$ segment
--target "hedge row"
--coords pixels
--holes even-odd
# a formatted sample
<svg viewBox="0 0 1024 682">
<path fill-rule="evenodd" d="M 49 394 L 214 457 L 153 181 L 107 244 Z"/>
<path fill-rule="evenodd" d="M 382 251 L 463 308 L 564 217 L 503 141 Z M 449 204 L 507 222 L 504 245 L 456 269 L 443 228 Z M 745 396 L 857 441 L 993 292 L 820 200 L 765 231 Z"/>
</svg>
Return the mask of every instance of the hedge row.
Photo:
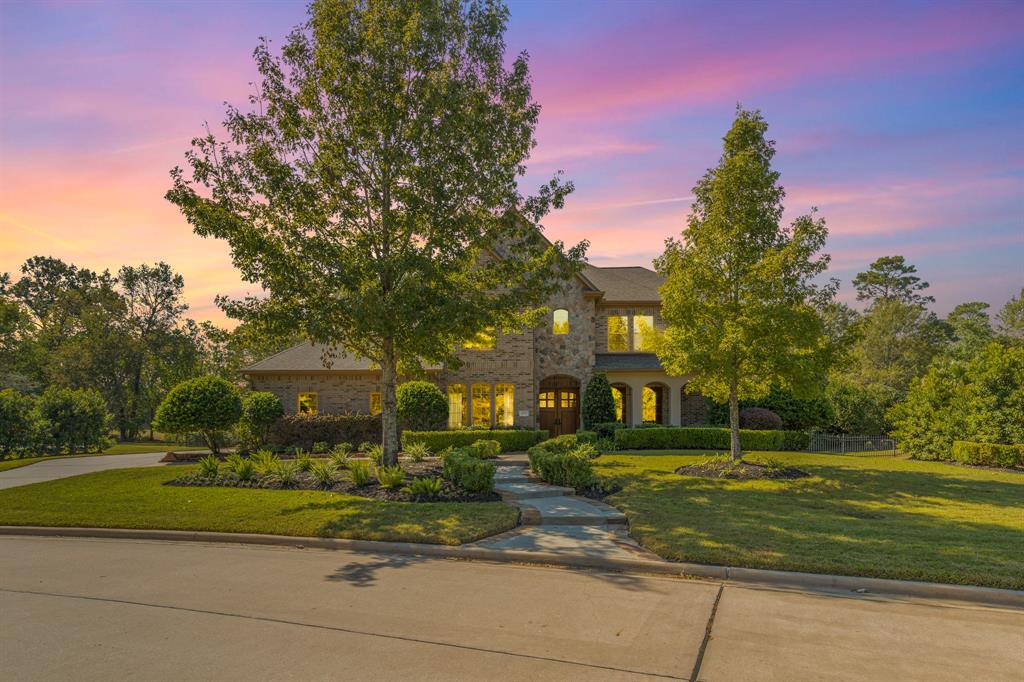
<svg viewBox="0 0 1024 682">
<path fill-rule="evenodd" d="M 952 456 L 954 460 L 963 464 L 1000 467 L 1024 467 L 1024 444 L 1017 444 L 1009 445 L 960 441 L 955 441 L 952 448 Z"/>
<path fill-rule="evenodd" d="M 590 485 L 595 480 L 590 458 L 597 453 L 589 443 L 580 442 L 575 435 L 569 434 L 548 440 L 532 447 L 527 451 L 531 470 L 547 483 L 579 489 Z"/>
<path fill-rule="evenodd" d="M 493 492 L 494 486 L 494 476 L 496 468 L 493 463 L 480 458 L 462 449 L 456 449 L 445 456 L 443 460 L 443 477 L 466 491 L 480 493 Z"/>
<path fill-rule="evenodd" d="M 402 446 L 407 447 L 413 443 L 423 443 L 434 453 L 440 452 L 449 447 L 461 447 L 471 445 L 479 440 L 491 440 L 499 442 L 503 452 L 524 451 L 548 438 L 548 431 L 538 430 L 478 430 L 469 429 L 465 430 L 433 431 L 403 431 L 402 436 Z"/>
<path fill-rule="evenodd" d="M 285 415 L 270 427 L 267 437 L 267 443 L 271 448 L 300 447 L 308 451 L 312 449 L 313 443 L 326 442 L 329 448 L 337 444 L 346 442 L 354 445 L 365 442 L 376 444 L 381 443 L 382 427 L 380 415 L 351 414 L 339 415 L 321 415 Z"/>
<path fill-rule="evenodd" d="M 725 428 L 660 427 L 658 428 L 626 428 L 615 431 L 615 444 L 620 449 L 730 449 L 730 430 Z M 776 451 L 798 451 L 805 450 L 809 443 L 809 437 L 805 432 L 777 430 L 770 431 L 748 430 L 740 429 L 740 447 L 745 450 Z"/>
</svg>

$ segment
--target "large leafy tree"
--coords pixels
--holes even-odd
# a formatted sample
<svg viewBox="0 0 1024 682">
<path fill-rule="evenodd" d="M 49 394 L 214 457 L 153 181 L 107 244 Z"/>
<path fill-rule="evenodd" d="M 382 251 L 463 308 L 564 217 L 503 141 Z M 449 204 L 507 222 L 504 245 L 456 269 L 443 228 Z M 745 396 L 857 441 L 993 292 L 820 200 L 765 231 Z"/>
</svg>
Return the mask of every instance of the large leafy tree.
<svg viewBox="0 0 1024 682">
<path fill-rule="evenodd" d="M 1001 309 L 997 316 L 1000 334 L 1009 339 L 1020 342 L 1024 341 L 1024 289 L 1023 287 L 1017 297 L 1010 298 Z"/>
<path fill-rule="evenodd" d="M 906 263 L 902 255 L 880 257 L 870 264 L 868 270 L 857 274 L 852 282 L 857 292 L 857 300 L 871 302 L 896 300 L 901 303 L 923 305 L 934 301 L 933 297 L 920 293 L 929 287 L 929 283 L 921 280 L 914 265 Z"/>
<path fill-rule="evenodd" d="M 546 241 L 535 226 L 572 188 L 555 177 L 533 197 L 523 197 L 516 186 L 532 147 L 540 107 L 532 99 L 526 54 L 506 62 L 503 36 L 509 12 L 500 2 L 484 0 L 318 0 L 309 7 L 309 20 L 291 33 L 278 57 L 264 41 L 254 53 L 261 78 L 249 112 L 229 107 L 224 124 L 228 140 L 208 136 L 194 140 L 188 159 L 192 177 L 175 168 L 168 199 L 178 205 L 198 234 L 226 239 L 243 278 L 263 286 L 266 296 L 221 302 L 230 315 L 262 325 L 280 335 L 296 334 L 368 358 L 381 368 L 385 460 L 395 462 L 399 443 L 395 392 L 399 367 L 414 369 L 424 361 L 453 361 L 453 347 L 490 326 L 506 331 L 537 322 L 540 305 L 581 262 L 585 243 L 567 251 Z"/>
<path fill-rule="evenodd" d="M 827 268 L 828 255 L 816 255 L 824 245 L 828 233 L 823 220 L 810 214 L 799 217 L 788 227 L 781 225 L 784 191 L 770 165 L 775 152 L 774 142 L 766 139 L 767 124 L 759 112 L 738 108 L 736 120 L 724 139 L 724 150 L 718 165 L 707 172 L 694 188 L 695 200 L 682 240 L 670 239 L 655 266 L 667 279 L 661 290 L 665 331 L 657 353 L 669 373 L 692 376 L 691 385 L 714 400 L 728 401 L 732 457 L 739 460 L 739 400 L 765 397 L 774 383 L 799 395 L 810 395 L 820 384 L 833 352 L 819 311 L 835 292 L 835 282 L 819 287 L 813 280 Z"/>
</svg>

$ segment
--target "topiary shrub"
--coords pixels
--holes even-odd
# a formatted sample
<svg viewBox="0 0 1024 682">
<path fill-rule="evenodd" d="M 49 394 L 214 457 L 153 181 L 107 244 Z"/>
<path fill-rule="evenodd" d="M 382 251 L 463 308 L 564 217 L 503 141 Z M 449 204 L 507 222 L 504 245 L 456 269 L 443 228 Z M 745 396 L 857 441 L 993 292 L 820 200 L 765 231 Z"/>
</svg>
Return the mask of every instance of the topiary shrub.
<svg viewBox="0 0 1024 682">
<path fill-rule="evenodd" d="M 411 381 L 399 385 L 396 392 L 397 398 L 397 414 L 402 427 L 412 430 L 431 430 L 444 428 L 448 419 L 448 402 L 445 396 L 437 386 L 427 381 Z"/>
<path fill-rule="evenodd" d="M 758 407 L 749 407 L 741 410 L 739 415 L 741 428 L 753 430 L 781 430 L 783 426 L 783 422 L 781 418 L 769 409 Z"/>
<path fill-rule="evenodd" d="M 478 458 L 464 449 L 458 448 L 445 455 L 443 461 L 443 477 L 456 485 L 469 492 L 484 493 L 493 492 L 494 486 L 493 478 L 496 468 L 493 463 Z"/>
<path fill-rule="evenodd" d="M 266 444 L 271 427 L 284 415 L 283 407 L 278 396 L 270 392 L 251 392 L 245 396 L 242 402 L 242 411 L 239 426 L 240 439 L 247 450 L 257 450 Z"/>
<path fill-rule="evenodd" d="M 36 403 L 36 412 L 38 416 L 42 445 L 60 452 L 66 450 L 71 453 L 101 449 L 106 443 L 106 429 L 109 418 L 106 408 L 106 404 L 100 393 L 92 389 L 76 389 L 49 387 Z"/>
<path fill-rule="evenodd" d="M 32 450 L 37 444 L 39 424 L 35 410 L 35 400 L 32 396 L 20 393 L 10 388 L 0 391 L 0 454 L 22 453 Z"/>
<path fill-rule="evenodd" d="M 469 447 L 472 448 L 476 456 L 481 459 L 492 459 L 496 458 L 500 455 L 502 450 L 501 443 L 495 440 L 485 440 L 481 439 L 476 441 Z"/>
<path fill-rule="evenodd" d="M 586 487 L 593 483 L 594 477 L 591 460 L 595 452 L 592 445 L 586 443 L 567 447 L 568 440 L 553 439 L 532 448 L 527 452 L 531 470 L 544 481 L 553 485 L 566 486 L 578 489 Z"/>
<path fill-rule="evenodd" d="M 581 414 L 584 427 L 589 430 L 593 430 L 595 425 L 615 421 L 616 417 L 615 404 L 611 387 L 605 373 L 597 373 L 592 376 L 587 385 L 584 394 L 581 407 Z"/>
<path fill-rule="evenodd" d="M 200 433 L 213 454 L 219 453 L 220 434 L 235 425 L 242 415 L 242 402 L 236 387 L 220 377 L 208 376 L 184 381 L 175 386 L 165 397 L 156 411 L 155 425 L 158 430 L 173 433 Z"/>
</svg>

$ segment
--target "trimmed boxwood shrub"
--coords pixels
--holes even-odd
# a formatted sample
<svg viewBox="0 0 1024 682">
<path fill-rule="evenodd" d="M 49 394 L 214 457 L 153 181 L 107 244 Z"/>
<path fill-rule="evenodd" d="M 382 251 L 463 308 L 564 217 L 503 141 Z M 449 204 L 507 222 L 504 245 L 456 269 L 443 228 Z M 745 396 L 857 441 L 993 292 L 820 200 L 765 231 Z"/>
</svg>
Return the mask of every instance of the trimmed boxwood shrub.
<svg viewBox="0 0 1024 682">
<path fill-rule="evenodd" d="M 66 450 L 72 453 L 101 449 L 106 443 L 106 428 L 109 418 L 105 402 L 100 393 L 92 389 L 75 389 L 50 387 L 39 398 L 36 405 L 41 437 L 41 445 L 59 452 Z"/>
<path fill-rule="evenodd" d="M 477 440 L 467 448 L 472 450 L 476 457 L 483 459 L 492 459 L 496 458 L 501 454 L 502 450 L 500 442 L 493 440 Z"/>
<path fill-rule="evenodd" d="M 316 415 L 287 415 L 276 421 L 269 430 L 267 442 L 271 448 L 299 447 L 311 452 L 314 443 L 326 443 L 329 448 L 340 443 L 364 443 L 381 444 L 382 426 L 380 415 L 353 414 L 318 414 Z"/>
<path fill-rule="evenodd" d="M 730 430 L 723 428 L 660 427 L 656 428 L 618 429 L 615 434 L 615 443 L 619 449 L 703 449 L 726 450 L 730 448 Z M 806 449 L 809 441 L 807 434 L 802 432 L 777 430 L 765 431 L 746 430 L 740 429 L 740 446 L 745 450 L 778 451 L 797 451 Z"/>
<path fill-rule="evenodd" d="M 219 453 L 220 433 L 238 423 L 242 413 L 242 405 L 239 391 L 234 385 L 222 378 L 214 376 L 205 376 L 184 381 L 175 386 L 165 397 L 157 409 L 154 426 L 161 431 L 179 434 L 200 432 L 212 453 Z"/>
<path fill-rule="evenodd" d="M 740 424 L 741 428 L 753 430 L 781 430 L 783 427 L 783 420 L 775 413 L 769 409 L 758 407 L 749 407 L 741 410 L 739 414 Z"/>
<path fill-rule="evenodd" d="M 462 448 L 458 448 L 445 455 L 443 462 L 443 477 L 468 492 L 484 493 L 493 492 L 494 484 L 495 465 L 491 462 L 480 459 Z"/>
<path fill-rule="evenodd" d="M 566 435 L 541 443 L 529 449 L 528 454 L 531 470 L 547 483 L 575 488 L 583 488 L 593 484 L 594 476 L 590 456 L 594 449 L 589 444 L 569 445 L 572 435 Z"/>
<path fill-rule="evenodd" d="M 38 420 L 34 410 L 35 400 L 31 395 L 23 394 L 9 388 L 0 391 L 0 454 L 20 453 L 33 450 L 37 444 L 38 432 Z"/>
<path fill-rule="evenodd" d="M 1000 467 L 1024 467 L 1024 444 L 1011 444 L 1011 445 L 962 441 L 955 441 L 952 448 L 952 456 L 954 460 L 963 464 Z"/>
<path fill-rule="evenodd" d="M 449 447 L 460 447 L 470 445 L 479 440 L 494 440 L 499 442 L 503 452 L 522 451 L 548 438 L 548 430 L 470 430 L 431 431 L 402 431 L 402 447 L 407 447 L 413 443 L 423 443 L 433 452 L 440 452 Z"/>
<path fill-rule="evenodd" d="M 426 381 L 411 381 L 399 385 L 396 391 L 398 418 L 403 428 L 407 428 L 411 430 L 429 430 L 443 428 L 448 419 L 449 408 L 447 398 L 436 385 Z"/>
</svg>

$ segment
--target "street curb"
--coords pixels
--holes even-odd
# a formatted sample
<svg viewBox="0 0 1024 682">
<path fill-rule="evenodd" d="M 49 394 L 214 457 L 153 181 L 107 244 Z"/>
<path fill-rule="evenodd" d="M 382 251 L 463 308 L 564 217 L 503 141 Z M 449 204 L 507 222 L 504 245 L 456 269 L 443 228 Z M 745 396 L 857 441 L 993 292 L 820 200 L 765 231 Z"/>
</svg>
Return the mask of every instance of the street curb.
<svg viewBox="0 0 1024 682">
<path fill-rule="evenodd" d="M 819 590 L 823 589 L 885 595 L 950 600 L 1024 609 L 1024 591 L 982 587 L 874 578 L 731 567 L 666 561 L 616 559 L 582 556 L 566 556 L 552 553 L 500 550 L 468 545 L 456 546 L 330 538 L 196 531 L 19 526 L 0 526 L 0 535 L 151 540 L 241 544 L 357 551 L 520 564 L 549 565 L 620 572 L 709 579 L 734 583 Z"/>
</svg>

